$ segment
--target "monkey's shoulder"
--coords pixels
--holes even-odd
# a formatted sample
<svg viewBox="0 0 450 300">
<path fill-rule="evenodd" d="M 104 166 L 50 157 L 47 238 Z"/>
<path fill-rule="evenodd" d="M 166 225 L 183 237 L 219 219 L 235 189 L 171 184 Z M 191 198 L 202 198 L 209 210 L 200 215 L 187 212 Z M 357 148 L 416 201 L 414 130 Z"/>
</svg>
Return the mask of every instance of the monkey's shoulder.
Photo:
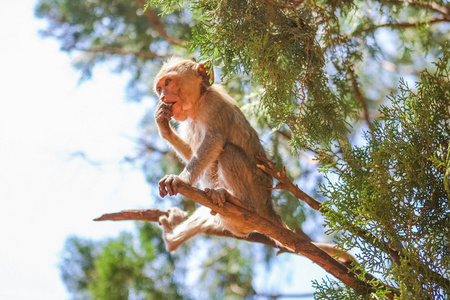
<svg viewBox="0 0 450 300">
<path fill-rule="evenodd" d="M 201 103 L 204 105 L 207 112 L 216 111 L 220 111 L 225 114 L 230 113 L 236 108 L 238 108 L 238 104 L 225 90 L 222 86 L 215 84 L 208 88 L 208 89 L 205 93 L 204 97 L 204 101 Z"/>
</svg>

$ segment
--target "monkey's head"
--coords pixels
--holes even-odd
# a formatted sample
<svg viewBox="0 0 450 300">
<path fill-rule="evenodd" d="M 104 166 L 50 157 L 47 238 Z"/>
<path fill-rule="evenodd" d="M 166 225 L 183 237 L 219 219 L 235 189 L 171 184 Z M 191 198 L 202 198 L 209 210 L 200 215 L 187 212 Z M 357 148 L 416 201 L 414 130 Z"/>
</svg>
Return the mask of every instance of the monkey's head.
<svg viewBox="0 0 450 300">
<path fill-rule="evenodd" d="M 154 91 L 158 96 L 160 101 L 171 104 L 174 119 L 178 121 L 184 121 L 189 117 L 194 118 L 197 111 L 197 105 L 202 96 L 211 85 L 214 78 L 208 62 L 200 63 L 190 60 L 186 60 L 179 58 L 172 58 L 164 64 L 155 79 Z"/>
</svg>

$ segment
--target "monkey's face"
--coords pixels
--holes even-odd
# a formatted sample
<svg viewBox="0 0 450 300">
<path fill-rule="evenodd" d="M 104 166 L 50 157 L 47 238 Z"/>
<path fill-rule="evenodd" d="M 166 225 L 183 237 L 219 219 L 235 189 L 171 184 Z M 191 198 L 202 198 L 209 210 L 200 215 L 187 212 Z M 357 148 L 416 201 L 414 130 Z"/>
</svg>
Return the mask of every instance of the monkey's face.
<svg viewBox="0 0 450 300">
<path fill-rule="evenodd" d="M 210 86 L 213 80 L 213 75 L 206 63 L 199 63 L 189 60 L 172 59 L 167 62 L 156 77 L 155 83 L 155 91 L 158 96 L 160 101 L 171 105 L 174 119 L 179 121 L 183 121 L 190 117 L 194 119 L 199 108 L 199 101 L 206 88 Z"/>
<path fill-rule="evenodd" d="M 199 82 L 181 77 L 170 72 L 163 77 L 158 82 L 155 87 L 156 92 L 159 96 L 159 100 L 170 105 L 172 109 L 174 119 L 178 121 L 183 121 L 187 119 L 187 117 L 193 117 L 193 108 L 199 97 Z"/>
</svg>

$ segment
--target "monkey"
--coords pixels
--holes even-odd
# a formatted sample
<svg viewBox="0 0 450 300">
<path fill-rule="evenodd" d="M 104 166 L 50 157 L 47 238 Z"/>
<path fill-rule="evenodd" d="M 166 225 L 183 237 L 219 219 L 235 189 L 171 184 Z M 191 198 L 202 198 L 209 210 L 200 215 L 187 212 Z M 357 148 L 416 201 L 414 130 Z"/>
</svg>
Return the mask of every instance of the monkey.
<svg viewBox="0 0 450 300">
<path fill-rule="evenodd" d="M 195 61 L 178 58 L 170 58 L 162 67 L 154 80 L 154 90 L 159 100 L 154 113 L 159 135 L 169 143 L 186 164 L 184 170 L 178 175 L 166 175 L 158 182 L 160 197 L 177 194 L 177 186 L 181 181 L 193 186 L 198 182 L 216 204 L 222 205 L 229 194 L 240 200 L 244 207 L 262 217 L 286 227 L 273 206 L 271 190 L 274 178 L 257 167 L 258 162 L 255 156 L 267 157 L 256 130 L 250 124 L 234 99 L 219 85 L 214 83 L 214 73 L 208 62 L 199 63 Z M 163 237 L 168 251 L 174 251 L 190 238 L 200 233 L 219 233 L 226 230 L 239 237 L 247 237 L 254 229 L 239 222 L 211 212 L 208 207 L 200 207 L 191 216 L 177 208 L 168 209 L 169 215 L 160 217 L 159 222 L 163 228 Z M 317 243 L 317 245 L 332 256 L 343 252 L 332 245 Z M 169 122 L 173 119 L 180 123 L 176 132 Z"/>
</svg>

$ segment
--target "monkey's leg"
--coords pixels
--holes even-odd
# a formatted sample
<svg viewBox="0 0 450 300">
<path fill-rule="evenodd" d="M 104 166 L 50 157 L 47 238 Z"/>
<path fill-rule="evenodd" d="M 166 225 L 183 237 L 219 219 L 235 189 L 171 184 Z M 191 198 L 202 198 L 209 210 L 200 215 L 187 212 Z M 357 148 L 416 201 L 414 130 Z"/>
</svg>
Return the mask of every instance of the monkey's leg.
<svg viewBox="0 0 450 300">
<path fill-rule="evenodd" d="M 270 189 L 273 183 L 272 177 L 256 167 L 257 162 L 254 157 L 249 157 L 238 147 L 228 142 L 224 147 L 222 152 L 218 160 L 219 172 L 219 181 L 223 181 L 219 186 L 225 188 L 228 192 L 241 201 L 242 205 L 259 215 L 267 218 L 273 220 L 277 214 L 273 209 Z"/>
<path fill-rule="evenodd" d="M 204 233 L 208 230 L 215 231 L 223 230 L 220 225 L 220 220 L 210 214 L 210 209 L 206 207 L 200 207 L 188 218 L 178 224 L 174 224 L 169 222 L 170 217 L 161 217 L 160 222 L 164 229 L 163 237 L 165 242 L 166 248 L 170 252 L 174 251 L 185 242 L 192 237 L 200 233 Z"/>
</svg>

